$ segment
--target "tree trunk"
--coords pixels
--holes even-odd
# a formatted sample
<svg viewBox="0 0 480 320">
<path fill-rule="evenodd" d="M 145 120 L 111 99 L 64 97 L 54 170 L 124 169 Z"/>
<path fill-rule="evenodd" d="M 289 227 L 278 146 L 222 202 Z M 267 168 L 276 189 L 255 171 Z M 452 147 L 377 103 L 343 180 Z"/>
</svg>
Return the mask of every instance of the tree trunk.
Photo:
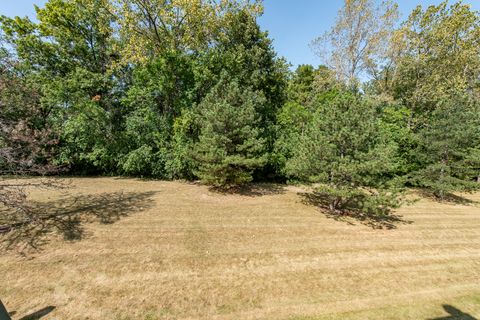
<svg viewBox="0 0 480 320">
<path fill-rule="evenodd" d="M 445 167 L 447 166 L 448 156 L 442 160 L 442 165 L 440 175 L 440 179 L 442 183 L 443 184 L 445 176 Z M 444 190 L 440 190 L 440 197 L 443 202 L 445 194 Z"/>
<path fill-rule="evenodd" d="M 342 199 L 341 197 L 335 197 L 335 199 L 331 201 L 329 205 L 329 209 L 334 212 L 335 212 L 339 211 L 340 205 L 341 207 Z"/>
<path fill-rule="evenodd" d="M 335 209 L 335 205 L 332 201 L 329 205 L 330 212 L 331 210 L 333 212 Z"/>
<path fill-rule="evenodd" d="M 7 311 L 1 300 L 0 301 L 0 320 L 11 320 L 11 319 L 8 312 Z"/>
</svg>

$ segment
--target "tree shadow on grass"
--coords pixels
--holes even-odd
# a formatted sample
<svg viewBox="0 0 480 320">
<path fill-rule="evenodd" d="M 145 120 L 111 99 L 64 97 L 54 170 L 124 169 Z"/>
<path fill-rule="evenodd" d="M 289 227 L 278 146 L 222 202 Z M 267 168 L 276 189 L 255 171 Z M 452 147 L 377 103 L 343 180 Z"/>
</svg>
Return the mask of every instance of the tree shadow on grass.
<svg viewBox="0 0 480 320">
<path fill-rule="evenodd" d="M 84 227 L 86 223 L 98 222 L 104 224 L 114 223 L 122 218 L 153 206 L 154 202 L 152 198 L 155 192 L 116 192 L 99 194 L 72 196 L 46 202 L 35 202 L 31 204 L 30 212 L 16 217 L 7 224 L 0 225 L 0 236 L 1 244 L 0 249 L 9 250 L 18 248 L 21 253 L 25 249 L 39 249 L 48 242 L 52 233 L 61 234 L 65 240 L 72 241 L 81 240 L 86 236 Z"/>
<path fill-rule="evenodd" d="M 465 313 L 458 309 L 450 305 L 443 305 L 443 309 L 450 315 L 443 317 L 433 318 L 427 319 L 430 320 L 478 320 L 478 319 L 467 313 Z"/>
<path fill-rule="evenodd" d="M 272 195 L 285 194 L 285 186 L 279 184 L 267 183 L 256 183 L 254 184 L 248 184 L 239 186 L 229 187 L 211 187 L 208 189 L 212 192 L 221 194 L 226 195 L 238 195 L 250 197 L 258 197 Z"/>
<path fill-rule="evenodd" d="M 440 202 L 470 206 L 479 206 L 480 202 L 473 200 L 467 198 L 459 195 L 456 195 L 452 193 L 448 193 L 442 198 L 438 197 L 432 192 L 428 190 L 422 189 L 418 190 L 418 192 L 422 197 L 435 201 Z"/>
<path fill-rule="evenodd" d="M 328 207 L 331 200 L 330 196 L 326 194 L 317 192 L 311 193 L 299 193 L 302 199 L 302 203 L 320 208 L 326 217 L 353 225 L 357 222 L 375 229 L 395 229 L 400 224 L 410 224 L 414 221 L 405 220 L 402 216 L 394 214 L 388 209 L 384 209 L 382 214 L 371 213 L 363 211 L 358 201 L 352 200 L 345 204 L 341 211 L 333 211 Z"/>
</svg>

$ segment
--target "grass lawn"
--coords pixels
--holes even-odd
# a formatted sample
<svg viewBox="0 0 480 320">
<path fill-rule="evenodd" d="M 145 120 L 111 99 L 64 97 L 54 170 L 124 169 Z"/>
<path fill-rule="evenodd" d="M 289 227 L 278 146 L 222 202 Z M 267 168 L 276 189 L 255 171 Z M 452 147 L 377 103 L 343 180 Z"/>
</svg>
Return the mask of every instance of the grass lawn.
<svg viewBox="0 0 480 320">
<path fill-rule="evenodd" d="M 218 194 L 200 185 L 175 182 L 162 182 L 115 178 L 75 178 L 68 192 L 37 190 L 31 195 L 51 217 L 37 236 L 34 243 L 41 251 L 22 256 L 12 252 L 0 255 L 0 297 L 16 320 L 39 311 L 43 319 L 268 319 L 295 320 L 344 319 L 480 319 L 480 208 L 476 203 L 480 198 L 480 194 L 468 196 L 473 203 L 438 203 L 425 198 L 396 212 L 401 218 L 392 229 L 374 229 L 365 221 L 339 221 L 326 216 L 313 206 L 306 203 L 299 188 L 270 185 L 259 185 L 240 194 Z"/>
</svg>

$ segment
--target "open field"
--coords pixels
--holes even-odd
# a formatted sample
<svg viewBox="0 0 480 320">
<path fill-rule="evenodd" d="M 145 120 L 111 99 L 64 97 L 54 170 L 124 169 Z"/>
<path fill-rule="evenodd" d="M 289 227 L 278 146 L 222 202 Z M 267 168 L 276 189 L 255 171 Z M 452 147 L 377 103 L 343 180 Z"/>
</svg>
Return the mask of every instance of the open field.
<svg viewBox="0 0 480 320">
<path fill-rule="evenodd" d="M 397 211 L 402 217 L 393 229 L 374 229 L 359 221 L 337 221 L 327 217 L 314 207 L 304 203 L 300 188 L 270 185 L 258 186 L 241 194 L 217 194 L 203 186 L 177 182 L 159 182 L 112 178 L 74 178 L 72 188 L 67 195 L 57 191 L 36 191 L 31 197 L 44 203 L 44 208 L 53 214 L 66 213 L 66 219 L 54 219 L 45 226 L 45 236 L 37 244 L 42 251 L 23 257 L 13 253 L 3 254 L 0 258 L 0 297 L 16 319 L 43 309 L 48 313 L 43 319 L 281 319 L 288 320 L 349 319 L 480 319 L 480 208 L 475 201 L 480 201 L 480 194 L 469 196 L 473 203 L 438 203 L 425 199 Z M 47 236 L 51 230 L 58 230 L 64 236 L 56 237 Z"/>
</svg>

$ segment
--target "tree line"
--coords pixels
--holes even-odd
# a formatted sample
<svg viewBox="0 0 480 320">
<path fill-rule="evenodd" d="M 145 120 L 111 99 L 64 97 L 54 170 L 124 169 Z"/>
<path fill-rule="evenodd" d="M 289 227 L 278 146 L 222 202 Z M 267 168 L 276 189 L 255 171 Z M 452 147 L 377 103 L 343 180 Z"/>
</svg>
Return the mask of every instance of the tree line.
<svg viewBox="0 0 480 320">
<path fill-rule="evenodd" d="M 293 72 L 286 60 L 277 56 L 267 32 L 260 29 L 257 20 L 264 10 L 261 1 L 214 0 L 49 0 L 43 8 L 36 7 L 37 21 L 24 17 L 0 17 L 0 169 L 4 174 L 28 172 L 31 167 L 60 168 L 63 173 L 83 175 L 119 175 L 165 179 L 199 180 L 216 187 L 228 188 L 255 181 L 293 181 L 311 183 L 326 207 L 333 211 L 357 210 L 374 214 L 386 214 L 390 208 L 398 206 L 402 188 L 421 187 L 442 200 L 452 192 L 477 190 L 480 184 L 480 15 L 465 4 L 443 2 L 436 6 L 418 7 L 403 21 L 399 21 L 397 5 L 393 1 L 346 0 L 330 30 L 312 41 L 312 48 L 322 57 L 322 66 L 301 65 Z"/>
</svg>

